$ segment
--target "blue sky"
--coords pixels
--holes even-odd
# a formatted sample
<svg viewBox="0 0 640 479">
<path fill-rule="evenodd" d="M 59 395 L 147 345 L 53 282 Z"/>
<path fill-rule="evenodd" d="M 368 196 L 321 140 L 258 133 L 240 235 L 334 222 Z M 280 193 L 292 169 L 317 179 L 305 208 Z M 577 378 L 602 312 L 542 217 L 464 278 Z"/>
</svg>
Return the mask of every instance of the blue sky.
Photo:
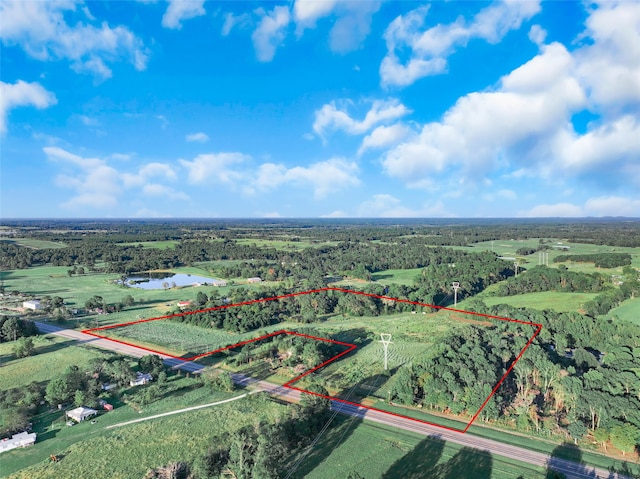
<svg viewBox="0 0 640 479">
<path fill-rule="evenodd" d="M 434 217 L 640 216 L 640 3 L 606 1 L 601 3 L 513 1 L 499 2 L 332 1 L 250 2 L 155 1 L 81 2 L 65 1 L 0 1 L 1 73 L 0 109 L 1 217 Z"/>
</svg>

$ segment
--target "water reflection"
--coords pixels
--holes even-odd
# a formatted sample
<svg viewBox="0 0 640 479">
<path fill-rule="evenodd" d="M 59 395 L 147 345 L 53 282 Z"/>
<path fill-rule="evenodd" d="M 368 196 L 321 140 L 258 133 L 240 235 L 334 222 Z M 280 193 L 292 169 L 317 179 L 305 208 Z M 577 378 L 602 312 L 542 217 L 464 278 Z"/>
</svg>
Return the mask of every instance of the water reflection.
<svg viewBox="0 0 640 479">
<path fill-rule="evenodd" d="M 226 282 L 222 280 L 187 274 L 179 273 L 176 274 L 163 272 L 159 273 L 149 272 L 151 273 L 138 274 L 127 277 L 124 282 L 127 286 L 135 288 L 148 290 L 161 289 L 166 289 L 174 287 L 195 286 L 209 285 L 210 286 L 227 286 Z"/>
</svg>

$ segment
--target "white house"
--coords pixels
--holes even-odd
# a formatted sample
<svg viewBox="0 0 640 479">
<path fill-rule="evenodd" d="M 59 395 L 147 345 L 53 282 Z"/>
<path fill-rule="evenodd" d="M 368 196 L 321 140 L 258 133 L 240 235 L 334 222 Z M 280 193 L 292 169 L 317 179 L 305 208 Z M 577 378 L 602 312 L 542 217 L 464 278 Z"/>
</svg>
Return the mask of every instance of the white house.
<svg viewBox="0 0 640 479">
<path fill-rule="evenodd" d="M 94 409 L 82 406 L 79 407 L 74 409 L 66 412 L 66 416 L 78 422 L 84 421 L 86 419 L 90 417 L 98 415 L 98 411 Z"/>
<path fill-rule="evenodd" d="M 41 310 L 42 306 L 39 300 L 29 300 L 23 302 L 23 308 L 27 309 L 36 310 Z"/>
<path fill-rule="evenodd" d="M 25 447 L 30 446 L 34 444 L 36 440 L 36 433 L 27 433 L 26 431 L 18 434 L 13 435 L 10 439 L 3 439 L 0 443 L 0 453 L 3 452 L 20 447 Z"/>
<path fill-rule="evenodd" d="M 131 381 L 130 382 L 130 386 L 137 386 L 146 384 L 151 381 L 152 381 L 152 375 L 148 373 L 142 374 L 144 373 L 136 372 L 136 379 Z"/>
<path fill-rule="evenodd" d="M 258 283 L 262 281 L 262 279 L 258 277 L 253 277 L 255 278 L 248 278 L 247 281 L 249 283 Z"/>
</svg>

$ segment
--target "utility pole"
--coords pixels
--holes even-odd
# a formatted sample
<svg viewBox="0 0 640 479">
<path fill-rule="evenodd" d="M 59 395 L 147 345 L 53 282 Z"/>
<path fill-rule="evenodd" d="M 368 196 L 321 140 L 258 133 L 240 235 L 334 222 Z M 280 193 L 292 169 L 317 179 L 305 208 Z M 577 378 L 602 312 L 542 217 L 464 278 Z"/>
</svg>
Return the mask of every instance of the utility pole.
<svg viewBox="0 0 640 479">
<path fill-rule="evenodd" d="M 460 287 L 460 283 L 458 282 L 453 282 L 452 285 L 454 292 L 454 306 L 457 306 L 457 292 Z"/>
<path fill-rule="evenodd" d="M 514 262 L 515 270 L 515 275 L 517 278 L 518 272 L 519 262 L 515 261 L 517 262 Z"/>
<path fill-rule="evenodd" d="M 393 335 L 389 334 L 381 333 L 381 341 L 379 341 L 383 344 L 384 350 L 384 369 L 388 371 L 388 347 L 390 343 L 391 345 L 391 336 Z"/>
</svg>

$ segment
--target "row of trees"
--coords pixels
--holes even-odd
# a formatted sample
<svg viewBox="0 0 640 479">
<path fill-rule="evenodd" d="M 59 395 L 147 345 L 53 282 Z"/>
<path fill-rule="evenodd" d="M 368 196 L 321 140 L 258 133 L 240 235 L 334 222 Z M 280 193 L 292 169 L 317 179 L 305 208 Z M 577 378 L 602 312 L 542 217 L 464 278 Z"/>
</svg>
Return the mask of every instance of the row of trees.
<svg viewBox="0 0 640 479">
<path fill-rule="evenodd" d="M 631 255 L 626 253 L 595 253 L 593 254 L 584 254 L 564 255 L 560 255 L 554 258 L 552 262 L 556 263 L 569 261 L 578 262 L 593 262 L 596 267 L 609 268 L 614 268 L 629 265 L 631 264 Z"/>
</svg>

